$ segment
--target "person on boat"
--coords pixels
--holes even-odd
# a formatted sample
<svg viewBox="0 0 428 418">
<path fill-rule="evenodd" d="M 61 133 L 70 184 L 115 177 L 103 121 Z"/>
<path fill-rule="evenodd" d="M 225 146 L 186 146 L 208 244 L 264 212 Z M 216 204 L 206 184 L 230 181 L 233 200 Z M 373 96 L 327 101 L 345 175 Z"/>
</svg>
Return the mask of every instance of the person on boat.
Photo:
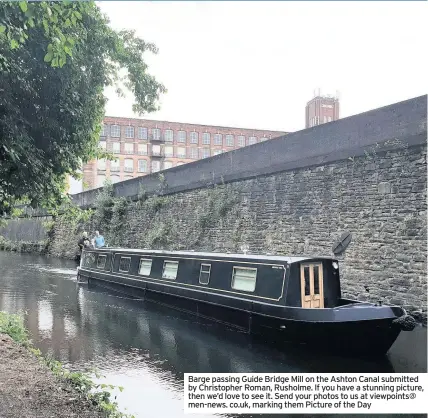
<svg viewBox="0 0 428 418">
<path fill-rule="evenodd" d="M 89 248 L 90 246 L 90 242 L 88 238 L 88 234 L 85 230 L 82 235 L 82 236 L 78 242 L 78 246 L 80 250 L 80 254 L 82 252 L 83 248 Z"/>
<path fill-rule="evenodd" d="M 98 232 L 100 231 L 95 231 L 95 236 L 93 239 L 93 244 L 95 248 L 101 248 L 105 246 L 105 242 L 104 237 Z"/>
</svg>

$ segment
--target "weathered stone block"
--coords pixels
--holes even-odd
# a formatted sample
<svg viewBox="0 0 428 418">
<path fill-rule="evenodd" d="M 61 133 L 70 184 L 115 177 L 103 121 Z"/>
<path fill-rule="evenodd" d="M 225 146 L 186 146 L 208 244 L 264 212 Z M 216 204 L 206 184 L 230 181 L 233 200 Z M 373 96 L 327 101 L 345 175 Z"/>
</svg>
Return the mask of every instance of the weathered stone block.
<svg viewBox="0 0 428 418">
<path fill-rule="evenodd" d="M 378 185 L 378 192 L 381 194 L 387 194 L 391 193 L 391 184 L 388 182 L 380 182 Z"/>
</svg>

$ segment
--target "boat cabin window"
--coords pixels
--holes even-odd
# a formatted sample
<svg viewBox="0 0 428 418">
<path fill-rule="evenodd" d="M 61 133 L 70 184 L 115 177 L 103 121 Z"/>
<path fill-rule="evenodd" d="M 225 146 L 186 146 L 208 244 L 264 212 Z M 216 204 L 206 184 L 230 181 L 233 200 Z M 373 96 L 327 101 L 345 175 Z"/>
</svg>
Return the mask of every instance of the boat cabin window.
<svg viewBox="0 0 428 418">
<path fill-rule="evenodd" d="M 320 276 L 319 272 L 320 270 L 320 266 L 318 265 L 314 265 L 312 266 L 313 272 L 313 292 L 316 294 L 320 294 Z M 303 266 L 304 291 L 305 296 L 307 296 L 311 294 L 310 283 L 310 266 L 306 265 L 308 266 Z"/>
<path fill-rule="evenodd" d="M 97 264 L 97 268 L 102 269 L 104 269 L 105 268 L 107 256 L 105 255 L 98 255 Z"/>
<path fill-rule="evenodd" d="M 119 268 L 119 272 L 129 272 L 130 267 L 131 257 L 121 257 L 120 259 Z"/>
<path fill-rule="evenodd" d="M 232 286 L 233 289 L 237 290 L 250 292 L 254 292 L 256 284 L 257 268 L 233 267 Z"/>
<path fill-rule="evenodd" d="M 210 277 L 211 264 L 203 264 L 202 262 L 200 270 L 199 283 L 202 284 L 206 285 L 209 283 Z"/>
<path fill-rule="evenodd" d="M 303 266 L 303 270 L 304 274 L 303 273 L 304 281 L 304 292 L 305 296 L 311 295 L 310 294 L 310 275 L 309 266 Z"/>
<path fill-rule="evenodd" d="M 96 258 L 95 260 L 95 255 L 91 252 L 87 253 L 86 253 L 84 257 L 84 265 L 87 267 L 93 267 L 94 263 L 95 265 Z"/>
<path fill-rule="evenodd" d="M 138 274 L 140 275 L 149 276 L 151 272 L 152 262 L 152 260 L 150 259 L 145 259 L 141 258 L 140 261 Z"/>
<path fill-rule="evenodd" d="M 177 276 L 178 268 L 178 262 L 176 261 L 166 261 L 164 262 L 162 278 L 168 279 L 171 280 L 175 280 Z"/>
</svg>

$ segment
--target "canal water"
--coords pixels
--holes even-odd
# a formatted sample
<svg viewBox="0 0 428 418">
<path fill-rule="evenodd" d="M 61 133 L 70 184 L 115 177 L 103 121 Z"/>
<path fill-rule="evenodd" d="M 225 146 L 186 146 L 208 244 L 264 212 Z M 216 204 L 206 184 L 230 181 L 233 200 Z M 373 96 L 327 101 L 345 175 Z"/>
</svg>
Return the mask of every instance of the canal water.
<svg viewBox="0 0 428 418">
<path fill-rule="evenodd" d="M 76 266 L 74 262 L 46 257 L 0 252 L 0 310 L 12 313 L 27 311 L 26 322 L 34 343 L 44 354 L 50 354 L 70 368 L 80 370 L 95 368 L 103 375 L 106 382 L 125 387 L 117 399 L 121 410 L 132 413 L 137 417 L 154 418 L 165 416 L 171 418 L 184 417 L 183 406 L 183 374 L 187 372 L 275 372 L 279 373 L 296 372 L 427 372 L 426 328 L 419 326 L 414 332 L 401 334 L 388 355 L 382 360 L 360 360 L 315 355 L 292 347 L 280 351 L 253 340 L 247 335 L 216 325 L 198 322 L 195 318 L 155 304 L 121 297 L 101 289 L 76 285 Z"/>
</svg>

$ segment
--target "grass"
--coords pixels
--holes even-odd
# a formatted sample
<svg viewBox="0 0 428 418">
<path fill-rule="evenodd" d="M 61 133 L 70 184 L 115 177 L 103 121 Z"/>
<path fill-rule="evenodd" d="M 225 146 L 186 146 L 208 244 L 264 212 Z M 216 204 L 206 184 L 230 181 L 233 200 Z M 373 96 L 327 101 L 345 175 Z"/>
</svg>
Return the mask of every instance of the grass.
<svg viewBox="0 0 428 418">
<path fill-rule="evenodd" d="M 63 367 L 61 363 L 49 357 L 44 357 L 40 351 L 32 345 L 29 335 L 24 323 L 24 314 L 9 314 L 0 310 L 0 333 L 8 335 L 17 343 L 25 347 L 31 352 L 51 370 L 55 376 L 71 385 L 80 395 L 88 400 L 101 411 L 105 413 L 107 418 L 135 418 L 133 415 L 125 414 L 119 411 L 117 403 L 111 399 L 111 391 L 116 388 L 112 385 L 94 383 L 88 373 L 76 372 L 71 372 Z M 117 387 L 121 392 L 123 387 Z M 102 376 L 96 375 L 97 379 Z"/>
<path fill-rule="evenodd" d="M 10 314 L 0 311 L 0 333 L 6 334 L 10 336 L 14 341 L 20 344 L 25 346 L 29 346 L 29 342 L 28 333 L 24 325 L 24 320 L 22 315 Z"/>
</svg>

